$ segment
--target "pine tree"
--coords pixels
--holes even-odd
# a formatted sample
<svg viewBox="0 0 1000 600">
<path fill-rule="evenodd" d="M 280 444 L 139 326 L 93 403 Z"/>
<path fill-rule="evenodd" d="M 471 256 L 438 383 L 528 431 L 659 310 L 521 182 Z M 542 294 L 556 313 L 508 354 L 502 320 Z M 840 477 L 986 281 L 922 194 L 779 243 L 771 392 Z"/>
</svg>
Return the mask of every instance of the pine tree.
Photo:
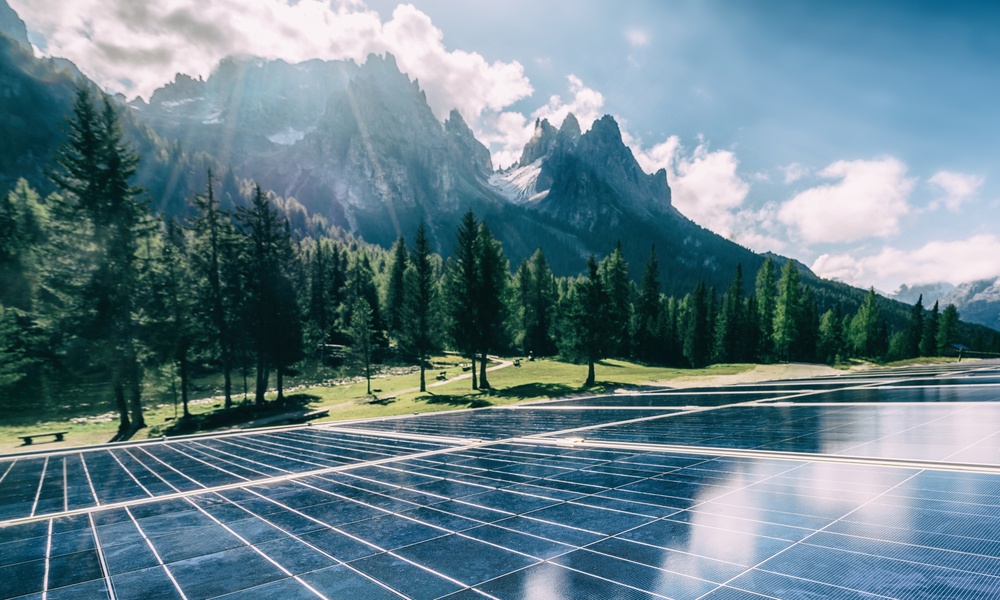
<svg viewBox="0 0 1000 600">
<path fill-rule="evenodd" d="M 352 342 L 352 352 L 356 364 L 362 368 L 367 382 L 367 394 L 371 395 L 371 376 L 372 356 L 374 347 L 373 312 L 367 301 L 362 297 L 357 297 L 354 301 L 351 308 L 351 319 L 349 332 Z"/>
<path fill-rule="evenodd" d="M 842 351 L 842 342 L 843 336 L 841 328 L 842 323 L 840 318 L 833 309 L 829 309 L 820 317 L 817 354 L 820 360 L 832 365 L 836 363 Z"/>
<path fill-rule="evenodd" d="M 294 289 L 285 270 L 292 262 L 294 252 L 287 220 L 283 219 L 256 183 L 250 207 L 240 208 L 239 217 L 245 231 L 247 247 L 246 265 L 248 272 L 247 289 L 250 321 L 248 325 L 256 358 L 255 404 L 264 404 L 271 368 L 276 368 L 278 395 L 278 401 L 283 402 L 283 378 L 288 369 L 302 357 L 301 322 Z"/>
<path fill-rule="evenodd" d="M 111 385 L 119 415 L 119 429 L 114 441 L 126 439 L 145 426 L 141 396 L 142 373 L 138 355 L 136 313 L 138 274 L 136 254 L 148 208 L 140 198 L 141 190 L 130 183 L 138 168 L 138 155 L 125 143 L 117 114 L 109 98 L 102 95 L 100 110 L 96 106 L 88 88 L 82 85 L 77 92 L 66 133 L 67 140 L 56 157 L 56 166 L 49 177 L 65 193 L 68 203 L 60 214 L 90 232 L 92 245 L 85 260 L 93 260 L 78 306 L 86 310 L 87 332 L 99 351 L 94 358 L 108 366 Z"/>
<path fill-rule="evenodd" d="M 595 373 L 595 363 L 603 357 L 607 349 L 609 326 L 608 312 L 610 301 L 599 274 L 596 260 L 592 254 L 588 261 L 588 276 L 579 280 L 575 286 L 573 303 L 570 316 L 575 342 L 575 350 L 587 360 L 588 372 L 585 387 L 593 386 L 596 382 Z"/>
<path fill-rule="evenodd" d="M 530 260 L 530 276 L 531 288 L 528 300 L 530 318 L 527 322 L 525 337 L 527 341 L 527 349 L 537 356 L 550 356 L 556 352 L 556 346 L 552 336 L 553 324 L 558 296 L 558 292 L 556 280 L 550 269 L 542 250 L 538 248 Z"/>
<path fill-rule="evenodd" d="M 477 262 L 477 285 L 475 297 L 478 306 L 474 312 L 477 318 L 476 329 L 478 335 L 477 346 L 481 354 L 479 384 L 480 389 L 490 389 L 487 377 L 488 354 L 498 343 L 502 335 L 507 311 L 508 279 L 509 266 L 499 242 L 492 235 L 485 223 L 480 223 L 476 246 Z"/>
<path fill-rule="evenodd" d="M 936 300 L 933 307 L 927 318 L 923 331 L 921 343 L 921 356 L 937 356 L 937 338 L 939 318 L 939 304 Z"/>
<path fill-rule="evenodd" d="M 742 265 L 738 264 L 733 281 L 723 296 L 718 316 L 716 320 L 715 337 L 713 351 L 714 361 L 724 363 L 733 362 L 740 359 L 740 349 L 745 343 L 742 338 L 745 334 L 743 318 L 742 281 Z"/>
<path fill-rule="evenodd" d="M 633 343 L 632 339 L 632 293 L 633 285 L 628 274 L 628 264 L 624 256 L 620 239 L 611 254 L 599 263 L 599 271 L 603 284 L 608 294 L 609 302 L 609 326 L 610 338 L 609 354 L 613 356 L 624 357 L 628 356 Z"/>
<path fill-rule="evenodd" d="M 937 348 L 938 356 L 944 356 L 952 344 L 958 342 L 958 326 L 959 316 L 956 307 L 952 304 L 948 304 L 942 311 L 938 321 L 937 342 Z"/>
<path fill-rule="evenodd" d="M 684 354 L 691 366 L 696 368 L 705 367 L 709 363 L 711 345 L 710 326 L 708 315 L 708 291 L 704 282 L 700 282 L 693 293 L 685 297 L 686 313 L 686 325 L 684 343 Z"/>
<path fill-rule="evenodd" d="M 426 392 L 425 367 L 428 354 L 437 346 L 438 339 L 436 274 L 431 259 L 430 245 L 427 238 L 425 224 L 421 222 L 417 229 L 411 259 L 404 277 L 406 286 L 403 327 L 405 346 L 416 354 L 420 370 L 420 392 Z"/>
<path fill-rule="evenodd" d="M 776 281 L 776 270 L 772 259 L 768 257 L 758 272 L 755 281 L 757 316 L 760 334 L 760 347 L 757 354 L 763 362 L 773 360 L 774 322 L 776 303 L 775 297 Z"/>
<path fill-rule="evenodd" d="M 660 290 L 658 261 L 655 254 L 655 247 L 651 247 L 650 254 L 644 269 L 635 309 L 635 320 L 634 335 L 637 357 L 646 361 L 655 360 L 662 346 L 658 337 L 658 325 L 660 313 Z"/>
<path fill-rule="evenodd" d="M 782 268 L 781 277 L 778 283 L 778 295 L 775 305 L 773 325 L 773 345 L 776 355 L 786 361 L 793 359 L 793 354 L 799 333 L 799 326 L 801 322 L 801 288 L 798 271 L 794 266 L 791 261 L 787 261 Z"/>
<path fill-rule="evenodd" d="M 858 311 L 851 321 L 849 335 L 850 345 L 857 356 L 872 358 L 877 357 L 880 344 L 880 333 L 879 312 L 876 294 L 874 288 L 870 288 Z"/>
<path fill-rule="evenodd" d="M 476 369 L 476 357 L 478 338 L 476 327 L 479 322 L 477 297 L 479 286 L 479 279 L 477 259 L 479 224 L 473 212 L 469 210 L 464 214 L 458 230 L 452 259 L 449 264 L 446 276 L 446 298 L 449 321 L 449 333 L 454 346 L 472 362 L 472 389 L 479 389 Z"/>
<path fill-rule="evenodd" d="M 920 356 L 920 349 L 923 336 L 924 323 L 923 318 L 924 311 L 922 301 L 922 293 L 911 310 L 909 319 L 903 340 L 904 344 L 903 351 L 903 358 L 911 358 Z"/>
<path fill-rule="evenodd" d="M 218 351 L 220 367 L 223 375 L 224 407 L 229 409 L 232 405 L 232 388 L 231 373 L 233 368 L 236 339 L 232 332 L 232 325 L 236 317 L 234 313 L 235 298 L 224 293 L 223 272 L 227 269 L 236 269 L 235 265 L 224 262 L 223 257 L 228 254 L 226 246 L 234 245 L 234 232 L 226 215 L 221 211 L 219 202 L 215 195 L 213 175 L 209 169 L 205 193 L 197 195 L 191 200 L 196 212 L 191 223 L 194 238 L 191 256 L 191 266 L 200 298 L 196 309 L 207 331 L 208 344 Z"/>
<path fill-rule="evenodd" d="M 403 312 L 406 301 L 404 276 L 408 263 L 408 254 L 404 237 L 400 236 L 391 250 L 392 260 L 386 294 L 385 311 L 385 320 L 388 333 L 391 338 L 398 339 L 403 329 Z"/>
</svg>

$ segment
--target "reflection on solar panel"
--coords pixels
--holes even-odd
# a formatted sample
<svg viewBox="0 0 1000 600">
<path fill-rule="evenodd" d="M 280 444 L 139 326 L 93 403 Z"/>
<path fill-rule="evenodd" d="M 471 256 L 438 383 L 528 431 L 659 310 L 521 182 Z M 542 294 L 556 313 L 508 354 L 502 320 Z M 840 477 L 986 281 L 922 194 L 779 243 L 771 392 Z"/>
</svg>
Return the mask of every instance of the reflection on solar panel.
<svg viewBox="0 0 1000 600">
<path fill-rule="evenodd" d="M 40 598 L 499 598 L 628 598 L 885 597 L 983 598 L 1000 596 L 1000 442 L 1000 405 L 986 399 L 974 404 L 881 402 L 878 395 L 915 390 L 866 390 L 848 404 L 702 407 L 684 411 L 628 410 L 629 403 L 646 398 L 622 396 L 620 408 L 485 410 L 349 424 L 353 431 L 313 427 L 24 456 L 0 462 L 0 596 Z M 931 469 L 843 459 L 838 454 L 945 460 Z M 747 449 L 720 454 L 694 447 L 675 452 L 655 444 L 709 445 Z M 816 457 L 765 455 L 748 448 L 793 449 Z M 560 437 L 612 440 L 616 443 L 560 442 Z M 954 463 L 983 462 L 976 473 Z"/>
</svg>

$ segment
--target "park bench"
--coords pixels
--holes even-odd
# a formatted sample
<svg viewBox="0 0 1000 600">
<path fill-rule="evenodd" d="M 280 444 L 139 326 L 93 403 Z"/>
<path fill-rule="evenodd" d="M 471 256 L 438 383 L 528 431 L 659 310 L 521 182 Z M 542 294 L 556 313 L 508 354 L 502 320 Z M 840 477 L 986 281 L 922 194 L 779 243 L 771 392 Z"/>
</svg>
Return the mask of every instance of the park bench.
<svg viewBox="0 0 1000 600">
<path fill-rule="evenodd" d="M 442 371 L 437 375 L 436 379 L 439 380 L 446 380 L 447 376 L 446 371 Z"/>
<path fill-rule="evenodd" d="M 48 436 L 54 436 L 54 441 L 58 442 L 62 442 L 67 431 L 58 431 L 56 432 L 42 432 L 19 436 L 18 437 L 23 440 L 23 445 L 31 445 L 33 438 Z"/>
</svg>

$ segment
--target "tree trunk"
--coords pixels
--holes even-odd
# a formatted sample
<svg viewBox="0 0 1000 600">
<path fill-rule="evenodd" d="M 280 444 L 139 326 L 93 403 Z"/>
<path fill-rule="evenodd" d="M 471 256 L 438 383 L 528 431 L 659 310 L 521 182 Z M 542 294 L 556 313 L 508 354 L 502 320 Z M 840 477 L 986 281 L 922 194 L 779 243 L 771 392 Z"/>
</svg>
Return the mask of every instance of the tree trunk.
<svg viewBox="0 0 1000 600">
<path fill-rule="evenodd" d="M 262 406 L 265 402 L 265 396 L 268 384 L 269 372 L 262 358 L 258 360 L 256 374 L 255 401 L 255 405 Z"/>
<path fill-rule="evenodd" d="M 588 358 L 588 374 L 587 379 L 584 385 L 586 387 L 590 387 L 595 385 L 595 363 L 593 358 Z"/>
<path fill-rule="evenodd" d="M 179 359 L 179 366 L 181 385 L 181 396 L 183 408 L 183 418 L 187 419 L 191 417 L 188 406 L 188 376 L 186 355 L 186 351 Z"/>
<path fill-rule="evenodd" d="M 117 435 L 111 441 L 116 441 L 126 435 L 131 427 L 120 365 L 112 367 L 112 382 L 113 392 L 117 409 L 118 409 L 120 422 Z"/>
<path fill-rule="evenodd" d="M 481 356 L 479 385 L 480 389 L 490 389 L 490 385 L 487 379 L 487 370 L 488 360 L 487 353 L 484 351 Z"/>
<path fill-rule="evenodd" d="M 285 401 L 283 393 L 283 381 L 284 371 L 283 367 L 279 365 L 276 371 L 277 399 L 279 406 L 283 406 Z"/>
<path fill-rule="evenodd" d="M 476 360 L 475 353 L 471 353 L 471 365 L 472 385 L 472 389 L 477 390 L 479 389 L 477 377 L 476 366 Z"/>
<path fill-rule="evenodd" d="M 422 355 L 417 359 L 419 360 L 420 374 L 420 392 L 426 392 L 425 373 L 425 361 Z"/>
<path fill-rule="evenodd" d="M 232 382 L 231 377 L 232 359 L 228 351 L 224 351 L 223 354 L 222 366 L 224 378 L 224 390 L 225 402 L 224 406 L 227 410 L 232 407 Z"/>
<path fill-rule="evenodd" d="M 141 369 L 133 347 L 130 345 L 127 362 L 128 368 L 128 376 L 130 391 L 130 404 L 132 425 L 131 430 L 133 433 L 146 426 L 144 419 L 141 398 Z"/>
<path fill-rule="evenodd" d="M 365 371 L 367 384 L 367 394 L 370 395 L 372 394 L 371 387 L 371 383 L 370 364 L 366 363 L 365 367 Z"/>
</svg>

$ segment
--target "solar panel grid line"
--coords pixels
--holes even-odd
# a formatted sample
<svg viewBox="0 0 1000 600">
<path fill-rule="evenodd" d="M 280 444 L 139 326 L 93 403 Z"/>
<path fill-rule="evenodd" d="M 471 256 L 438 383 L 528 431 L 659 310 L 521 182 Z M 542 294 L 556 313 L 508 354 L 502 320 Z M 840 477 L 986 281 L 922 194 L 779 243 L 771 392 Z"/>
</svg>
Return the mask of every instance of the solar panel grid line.
<svg viewBox="0 0 1000 600">
<path fill-rule="evenodd" d="M 642 523 L 628 530 L 619 532 L 610 537 L 625 539 L 618 537 L 624 534 L 649 525 L 651 523 Z M 730 494 L 734 494 L 744 489 L 761 482 L 758 481 L 754 481 L 743 486 L 737 489 L 731 490 Z M 771 477 L 775 477 L 781 474 L 792 471 L 802 465 L 795 465 L 784 471 L 782 471 L 762 480 L 763 481 Z M 692 576 L 663 568 L 654 566 L 653 568 L 658 570 L 670 572 L 687 577 L 691 577 Z M 642 565 L 644 563 L 639 563 L 635 561 L 632 561 L 625 557 L 613 556 L 613 558 Z M 589 549 L 589 547 L 599 543 L 604 540 L 599 540 L 581 547 L 581 549 Z M 632 588 L 637 589 L 646 593 L 656 593 L 649 590 L 643 590 L 639 588 Z M 589 550 L 608 556 L 612 556 L 613 555 L 608 555 L 596 550 Z M 691 508 L 692 508 L 704 503 L 695 503 Z M 711 582 L 707 580 L 702 580 L 715 585 L 718 582 Z M 668 519 L 670 517 L 663 517 L 660 521 Z M 715 588 L 716 590 L 722 587 L 721 584 Z M 715 590 L 711 590 L 704 595 L 708 594 Z M 560 565 L 566 568 L 570 568 L 565 565 Z M 620 585 L 621 585 L 621 582 L 614 582 Z M 594 574 L 586 573 L 590 576 Z M 704 462 L 710 462 L 710 460 Z M 648 564 L 643 566 L 649 566 Z"/>
<path fill-rule="evenodd" d="M 100 502 L 87 465 L 86 461 L 82 453 L 80 456 L 81 464 L 83 468 L 85 476 L 95 504 L 95 506 L 100 506 Z"/>
<path fill-rule="evenodd" d="M 820 583 L 820 585 L 837 589 L 849 592 L 853 595 L 862 595 L 862 597 L 881 598 L 888 600 L 899 600 L 899 598 L 894 596 L 888 596 L 871 592 L 860 592 L 852 588 L 847 587 L 831 583 L 822 582 L 817 582 L 814 580 L 790 574 L 767 570 L 768 569 L 756 569 L 762 572 L 771 573 L 782 577 L 810 583 Z M 755 594 L 760 594 L 762 592 L 746 590 L 738 586 L 728 584 L 723 587 L 732 587 L 739 590 Z"/>
<path fill-rule="evenodd" d="M 113 451 L 109 450 L 108 452 L 121 467 L 122 469 L 148 496 L 153 497 L 155 496 L 146 486 L 142 484 L 132 471 L 127 468 Z"/>
<path fill-rule="evenodd" d="M 166 575 L 173 585 L 175 589 L 183 600 L 187 600 L 187 596 L 177 581 L 169 567 L 164 562 L 161 556 L 133 514 L 129 507 L 123 507 L 130 520 L 152 553 L 159 566 L 163 569 Z M 89 516 L 93 524 L 93 514 L 91 513 Z M 112 589 L 111 584 L 109 580 L 109 589 Z M 95 528 L 95 537 L 96 535 L 96 526 Z"/>
<path fill-rule="evenodd" d="M 165 462 L 158 457 L 148 451 L 144 448 L 137 448 L 158 463 L 190 481 L 194 484 L 202 488 L 208 487 L 173 466 Z"/>
<path fill-rule="evenodd" d="M 189 448 L 190 450 L 195 451 L 209 458 L 220 461 L 233 467 L 265 477 L 271 476 L 272 474 L 252 467 L 241 464 L 238 461 L 254 464 L 258 466 L 288 473 L 288 471 L 254 460 L 224 452 L 200 443 L 195 443 L 196 448 Z M 230 460 L 224 456 L 228 456 L 238 460 Z M 248 477 L 243 479 L 251 480 Z"/>
<path fill-rule="evenodd" d="M 274 441 L 263 439 L 254 439 L 252 443 L 261 445 L 276 451 L 282 451 L 289 454 L 314 458 L 325 457 L 338 460 L 343 465 L 345 456 L 363 454 L 384 457 L 392 456 L 392 454 L 384 451 L 384 447 L 376 444 L 357 444 L 352 442 L 351 446 L 344 442 L 332 443 L 332 439 L 318 437 L 312 440 L 292 439 L 279 437 Z M 290 445 L 290 444 L 308 442 L 312 445 L 323 444 L 324 448 L 332 450 L 340 450 L 340 453 L 324 451 L 312 448 L 304 448 Z M 421 449 L 415 447 L 406 449 L 416 451 Z"/>
<path fill-rule="evenodd" d="M 893 432 L 889 434 L 851 446 L 842 450 L 842 452 L 848 452 L 853 449 L 869 444 L 878 442 L 897 435 L 920 428 L 926 427 L 928 424 L 949 419 L 956 413 L 950 411 L 949 413 L 911 427 Z M 969 411 L 973 406 L 959 407 L 958 412 Z"/>
<path fill-rule="evenodd" d="M 244 545 L 249 547 L 259 555 L 282 571 L 285 575 L 293 578 L 300 584 L 318 597 L 325 600 L 329 600 L 325 595 L 321 593 L 287 568 L 232 529 L 214 516 L 205 511 L 204 508 L 191 501 L 191 498 L 185 498 L 186 501 L 221 527 L 241 541 Z M 295 538 L 299 541 L 317 552 L 326 553 L 291 534 L 288 532 L 284 532 L 288 535 Z"/>
<path fill-rule="evenodd" d="M 239 444 L 229 441 L 222 441 L 228 446 L 233 446 L 244 449 L 251 450 L 260 454 L 282 458 L 296 461 L 319 468 L 324 468 L 331 465 L 315 462 L 308 460 L 295 458 L 291 458 L 285 455 L 256 447 Z M 267 464 L 257 461 L 252 461 L 258 464 Z M 286 472 L 292 472 L 292 471 L 285 469 L 280 469 Z"/>
<path fill-rule="evenodd" d="M 298 473 L 289 473 L 263 478 L 259 480 L 249 480 L 198 490 L 194 490 L 152 497 L 139 498 L 102 504 L 94 506 L 70 510 L 56 516 L 74 516 L 114 508 L 122 508 L 143 505 L 165 500 L 177 499 L 202 494 L 208 491 L 220 491 L 238 489 L 249 484 L 256 485 L 263 485 L 283 482 L 302 477 L 310 477 L 357 467 L 377 465 L 405 459 L 418 458 L 453 451 L 457 448 L 444 448 L 425 451 L 421 453 L 391 457 L 362 463 L 332 466 L 317 470 Z M 53 515 L 17 518 L 0 522 L 0 529 L 9 525 L 28 523 L 48 518 Z"/>
<path fill-rule="evenodd" d="M 801 540 L 796 541 L 784 549 L 752 566 L 739 575 L 735 576 L 722 584 L 729 585 L 734 581 L 744 575 L 754 570 L 759 568 L 767 562 L 797 546 L 806 543 L 809 538 L 827 529 L 836 523 L 840 522 L 846 517 L 862 509 L 876 499 L 883 496 L 893 489 L 898 487 L 918 476 L 923 471 L 916 471 L 915 473 L 876 496 L 837 518 L 833 521 L 816 530 L 812 533 Z M 852 589 L 852 591 L 866 593 L 866 590 L 860 590 Z"/>
<path fill-rule="evenodd" d="M 390 555 L 436 576 L 451 582 L 463 588 L 469 587 L 461 581 L 420 564 L 387 548 L 381 547 L 371 541 L 355 536 L 342 529 L 324 522 L 285 504 L 261 494 L 250 488 L 245 490 L 292 513 L 307 519 L 354 540 L 378 549 L 379 551 Z M 446 528 L 423 522 L 389 510 L 359 502 L 377 510 L 407 520 L 429 526 L 444 532 L 444 535 L 457 533 Z M 270 523 L 284 531 L 288 536 L 308 544 L 293 533 L 283 529 L 278 525 Z M 339 495 L 311 486 L 307 486 L 319 491 L 335 496 Z M 357 571 L 352 565 L 335 559 L 347 567 Z M 358 502 L 347 497 L 339 496 L 344 500 Z M 266 516 L 257 516 L 257 518 L 267 521 Z M 300 485 L 307 485 L 303 482 L 296 482 Z M 248 509 L 241 507 L 249 512 L 253 512 Z M 386 588 L 381 582 L 375 581 Z"/>
<path fill-rule="evenodd" d="M 994 556 L 919 544 L 900 542 L 878 538 L 838 532 L 834 535 L 861 540 L 917 548 L 930 551 L 947 553 L 1000 562 L 1000 558 Z M 932 563 L 912 560 L 875 553 L 830 546 L 816 542 L 809 542 L 810 545 L 869 556 L 898 560 L 909 563 L 948 569 L 979 575 L 983 575 L 997 579 L 1000 585 L 1000 573 L 986 573 L 981 570 L 963 569 L 955 567 L 950 567 Z"/>
<path fill-rule="evenodd" d="M 67 464 L 67 458 L 63 457 L 62 461 L 63 465 L 63 512 L 68 511 L 69 499 L 68 471 Z"/>
<path fill-rule="evenodd" d="M 89 526 L 96 548 L 103 578 L 104 578 L 106 586 L 106 590 L 109 600 L 116 600 L 116 595 L 104 552 L 97 532 L 97 528 L 92 514 L 88 514 L 88 520 Z M 50 519 L 50 526 L 54 523 L 55 519 Z"/>
<path fill-rule="evenodd" d="M 303 436 L 325 444 L 329 443 L 330 434 L 346 434 L 351 436 L 351 442 L 361 448 L 371 449 L 373 453 L 385 448 L 385 441 L 411 442 L 411 445 L 401 446 L 409 451 L 419 451 L 425 449 L 429 444 L 466 445 L 480 441 L 466 438 L 419 436 L 380 430 L 355 430 L 347 428 L 339 428 L 334 422 L 328 426 L 319 426 L 300 432 Z"/>
<path fill-rule="evenodd" d="M 249 481 L 248 478 L 223 468 L 213 463 L 187 453 L 175 446 L 168 446 L 167 448 L 172 451 L 203 464 L 208 467 L 245 481 Z"/>
<path fill-rule="evenodd" d="M 45 561 L 43 579 L 42 596 L 42 600 L 47 600 L 47 596 L 49 583 L 51 553 L 53 529 L 53 520 L 50 519 L 48 523 L 47 532 L 47 536 L 45 552 Z"/>
<path fill-rule="evenodd" d="M 155 477 L 170 488 L 175 492 L 180 492 L 181 490 L 175 486 L 140 460 L 139 460 L 127 449 L 122 449 L 122 453 L 126 455 L 148 473 Z M 131 469 L 125 466 L 124 461 L 123 463 L 119 457 L 120 464 L 131 472 Z M 151 493 L 151 495 L 157 495 Z"/>
<path fill-rule="evenodd" d="M 630 449 L 644 451 L 656 451 L 685 454 L 771 459 L 778 460 L 859 464 L 891 468 L 913 468 L 917 469 L 992 474 L 1000 474 L 1000 465 L 898 459 L 875 457 L 762 450 L 748 449 L 737 449 L 722 447 L 606 441 L 586 439 L 579 439 L 572 442 L 539 437 L 537 438 L 514 438 L 505 441 L 550 444 L 560 446 L 570 445 L 576 447 L 619 449 Z"/>
<path fill-rule="evenodd" d="M 49 459 L 46 457 L 41 473 L 35 497 L 30 514 L 30 516 L 34 516 L 37 508 L 38 503 L 40 498 L 45 475 L 47 468 Z"/>
</svg>

